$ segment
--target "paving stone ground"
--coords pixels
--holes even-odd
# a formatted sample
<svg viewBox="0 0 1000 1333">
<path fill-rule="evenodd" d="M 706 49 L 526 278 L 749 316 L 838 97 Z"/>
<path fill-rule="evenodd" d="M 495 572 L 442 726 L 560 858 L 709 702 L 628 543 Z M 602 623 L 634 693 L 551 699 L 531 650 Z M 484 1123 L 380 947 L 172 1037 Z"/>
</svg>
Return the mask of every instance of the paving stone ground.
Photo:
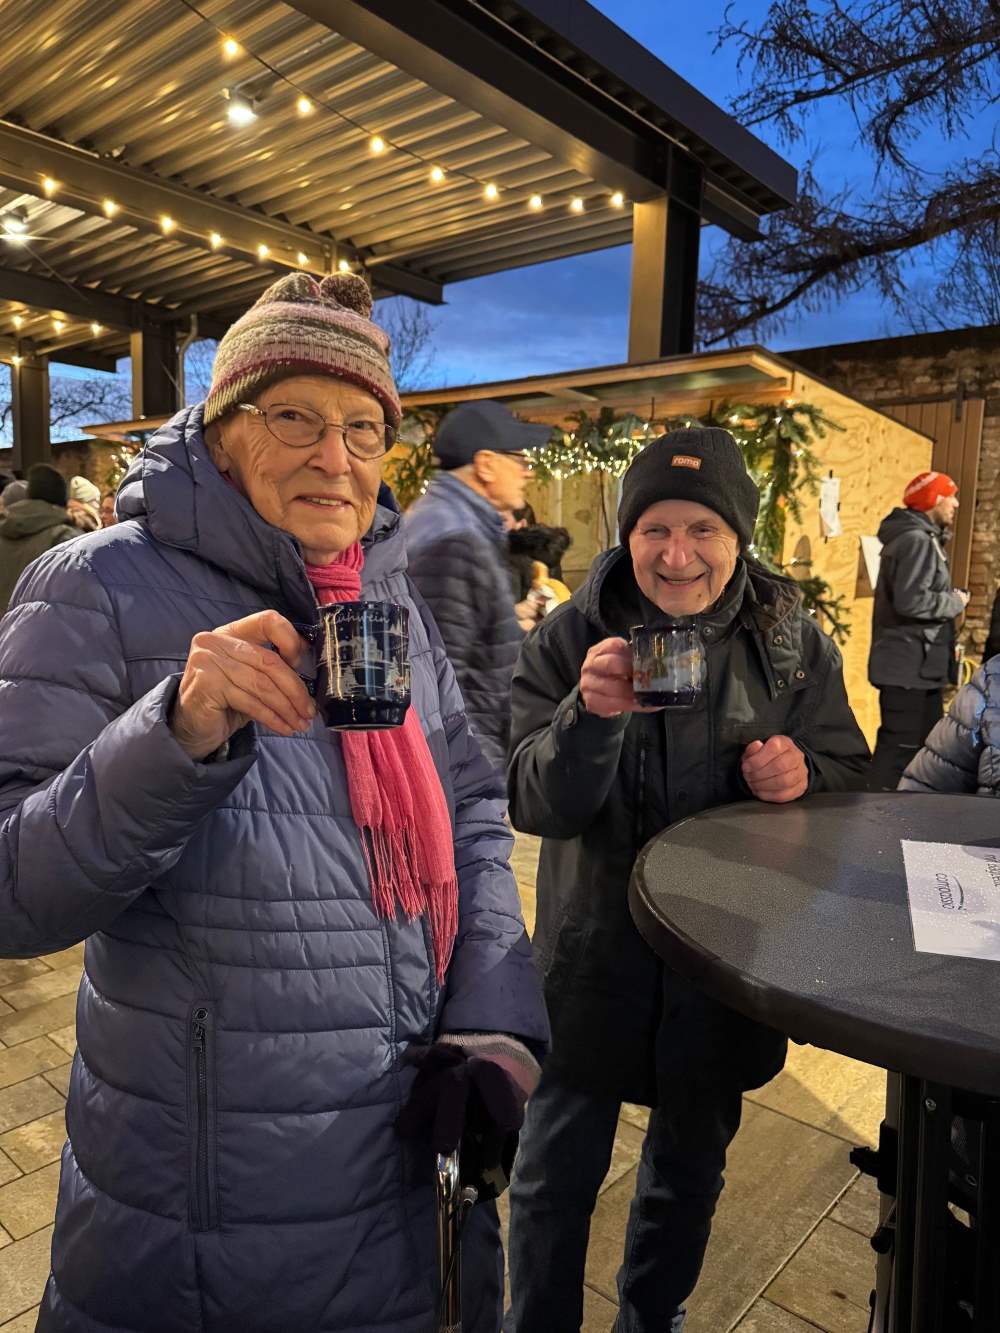
<svg viewBox="0 0 1000 1333">
<path fill-rule="evenodd" d="M 875 1225 L 877 1198 L 873 1186 L 849 1166 L 849 1145 L 875 1142 L 885 1094 L 882 1072 L 813 1048 L 793 1047 L 786 1070 L 771 1085 L 747 1097 L 743 1126 L 734 1144 L 703 1277 L 691 1304 L 687 1333 L 865 1333 L 875 1260 L 867 1239 Z M 83 951 L 81 946 L 42 959 L 0 961 L 0 1333 L 33 1333 L 37 1306 L 47 1274 L 61 1148 L 65 1134 L 64 1105 L 74 1041 L 74 1009 Z M 613 1161 L 594 1216 L 585 1295 L 585 1333 L 608 1333 L 615 1319 L 615 1280 L 646 1119 L 643 1108 L 624 1107 Z M 534 924 L 537 840 L 519 837 L 514 862 L 529 930 Z"/>
</svg>

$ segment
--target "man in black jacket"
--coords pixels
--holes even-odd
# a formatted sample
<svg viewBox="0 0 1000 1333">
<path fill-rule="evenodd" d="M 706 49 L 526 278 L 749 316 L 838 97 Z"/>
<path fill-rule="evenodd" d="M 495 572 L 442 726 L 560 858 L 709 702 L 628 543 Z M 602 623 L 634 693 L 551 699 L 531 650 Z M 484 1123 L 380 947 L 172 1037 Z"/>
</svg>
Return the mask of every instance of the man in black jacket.
<svg viewBox="0 0 1000 1333">
<path fill-rule="evenodd" d="M 871 770 L 871 790 L 895 790 L 905 768 L 919 751 L 930 731 L 943 714 L 943 688 L 955 681 L 955 619 L 968 605 L 969 593 L 954 589 L 943 543 L 959 507 L 956 482 L 944 473 L 925 472 L 912 479 L 903 494 L 904 507 L 894 509 L 881 524 L 878 535 L 883 545 L 873 611 L 869 681 L 879 689 L 881 718 Z"/>
<path fill-rule="evenodd" d="M 544 973 L 553 1034 L 552 1054 L 528 1110 L 511 1192 L 509 1333 L 567 1333 L 581 1326 L 583 1278 L 591 1212 L 609 1163 L 622 1100 L 652 1106 L 619 1276 L 620 1328 L 633 1333 L 677 1333 L 702 1263 L 729 1142 L 739 1126 L 742 1092 L 772 1078 L 784 1064 L 785 1039 L 702 995 L 665 967 L 641 938 L 628 913 L 627 887 L 638 850 L 672 821 L 735 800 L 791 801 L 808 792 L 863 787 L 869 752 L 846 699 L 838 649 L 803 612 L 795 585 L 747 558 L 759 497 L 732 436 L 720 429 L 675 431 L 645 448 L 624 477 L 619 519 L 621 545 L 597 558 L 586 584 L 527 638 L 514 676 L 512 746 L 508 770 L 512 822 L 518 830 L 542 835 L 535 951 Z M 707 678 L 699 702 L 688 710 L 640 708 L 633 691 L 629 627 L 665 625 L 682 616 L 696 627 L 706 650 Z"/>
</svg>

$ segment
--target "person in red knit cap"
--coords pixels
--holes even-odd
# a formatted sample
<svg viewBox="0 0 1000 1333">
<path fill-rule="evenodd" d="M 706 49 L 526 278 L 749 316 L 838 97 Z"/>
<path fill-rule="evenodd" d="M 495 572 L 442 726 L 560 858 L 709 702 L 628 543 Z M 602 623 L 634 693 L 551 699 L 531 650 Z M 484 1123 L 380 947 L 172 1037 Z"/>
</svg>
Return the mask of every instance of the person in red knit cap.
<svg viewBox="0 0 1000 1333">
<path fill-rule="evenodd" d="M 929 731 L 943 715 L 943 687 L 955 681 L 955 619 L 968 606 L 969 592 L 954 588 L 944 547 L 959 507 L 957 483 L 945 473 L 930 470 L 917 475 L 905 488 L 902 507 L 892 510 L 877 532 L 883 546 L 874 604 L 868 674 L 870 682 L 880 690 L 881 721 L 872 763 L 871 790 L 895 790 L 904 769 L 922 746 Z"/>
</svg>

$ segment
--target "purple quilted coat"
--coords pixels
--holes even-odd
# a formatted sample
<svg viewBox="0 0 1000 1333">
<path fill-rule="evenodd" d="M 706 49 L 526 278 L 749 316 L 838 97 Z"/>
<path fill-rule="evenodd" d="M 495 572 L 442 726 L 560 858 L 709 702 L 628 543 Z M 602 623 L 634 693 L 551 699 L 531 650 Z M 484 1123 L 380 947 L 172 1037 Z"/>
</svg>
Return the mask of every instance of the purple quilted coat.
<svg viewBox="0 0 1000 1333">
<path fill-rule="evenodd" d="M 460 894 L 460 930 L 445 987 L 438 990 L 426 924 L 375 916 L 337 737 L 316 722 L 308 735 L 288 739 L 254 725 L 237 734 L 225 762 L 194 763 L 179 749 L 166 724 L 192 635 L 270 606 L 297 623 L 315 620 L 316 605 L 295 539 L 265 523 L 219 476 L 207 455 L 199 407 L 181 412 L 150 441 L 119 493 L 120 525 L 54 549 L 29 566 L 0 625 L 0 955 L 29 956 L 87 941 L 50 1278 L 37 1328 L 49 1333 L 428 1333 L 434 1324 L 431 1156 L 399 1141 L 393 1124 L 412 1077 L 400 1052 L 445 1030 L 499 1030 L 519 1035 L 540 1054 L 548 1027 L 507 858 L 511 849 L 499 781 L 470 736 L 459 692 L 433 625 L 408 584 L 398 512 L 385 490 L 365 545 L 364 594 L 410 607 L 414 702 L 453 813 Z M 476 1208 L 468 1248 L 470 1328 L 496 1329 L 495 1213 Z"/>
</svg>

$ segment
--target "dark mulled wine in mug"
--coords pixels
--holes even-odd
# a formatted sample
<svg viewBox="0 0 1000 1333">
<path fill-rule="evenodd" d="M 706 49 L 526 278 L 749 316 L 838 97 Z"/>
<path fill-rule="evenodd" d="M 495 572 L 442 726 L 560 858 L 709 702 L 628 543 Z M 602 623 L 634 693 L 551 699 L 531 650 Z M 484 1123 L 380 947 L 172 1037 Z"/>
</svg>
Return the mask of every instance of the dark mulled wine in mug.
<svg viewBox="0 0 1000 1333">
<path fill-rule="evenodd" d="M 363 730 L 393 728 L 402 725 L 411 700 L 411 675 L 408 651 L 408 609 L 384 600 L 328 604 L 320 608 L 320 621 L 315 639 L 318 667 L 315 688 L 316 705 L 328 728 L 339 730 Z"/>
<path fill-rule="evenodd" d="M 638 702 L 646 707 L 691 708 L 697 704 L 704 688 L 705 672 L 705 650 L 696 626 L 689 622 L 679 621 L 675 624 L 654 628 L 635 626 L 630 631 L 633 659 L 633 689 Z"/>
</svg>

